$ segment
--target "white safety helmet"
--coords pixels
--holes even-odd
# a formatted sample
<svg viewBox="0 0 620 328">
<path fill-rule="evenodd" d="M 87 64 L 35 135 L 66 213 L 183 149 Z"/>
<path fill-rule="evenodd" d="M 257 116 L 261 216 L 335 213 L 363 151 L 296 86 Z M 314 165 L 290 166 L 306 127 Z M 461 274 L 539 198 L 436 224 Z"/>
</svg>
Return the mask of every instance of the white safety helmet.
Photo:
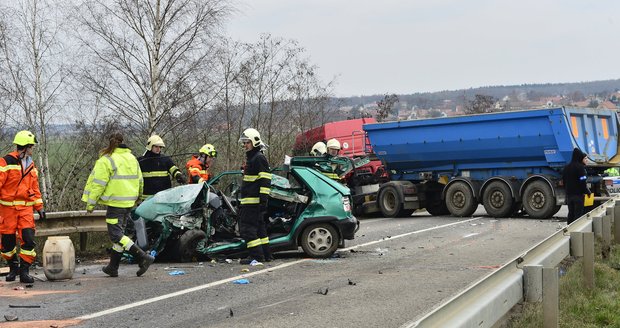
<svg viewBox="0 0 620 328">
<path fill-rule="evenodd" d="M 240 143 L 247 141 L 251 141 L 254 147 L 258 147 L 262 144 L 263 144 L 259 133 L 256 129 L 252 128 L 247 128 L 249 129 L 244 130 L 239 140 Z"/>
<path fill-rule="evenodd" d="M 341 149 L 341 145 L 339 141 L 337 139 L 333 138 L 329 140 L 328 139 L 326 146 L 329 149 L 335 149 L 339 150 Z"/>
<path fill-rule="evenodd" d="M 152 135 L 147 141 L 146 150 L 151 151 L 153 145 L 154 146 L 165 147 L 165 145 L 162 138 L 160 136 L 156 135 Z"/>
<path fill-rule="evenodd" d="M 318 142 L 314 144 L 310 152 L 310 155 L 318 157 L 323 156 L 327 153 L 327 148 L 324 142 Z"/>
</svg>

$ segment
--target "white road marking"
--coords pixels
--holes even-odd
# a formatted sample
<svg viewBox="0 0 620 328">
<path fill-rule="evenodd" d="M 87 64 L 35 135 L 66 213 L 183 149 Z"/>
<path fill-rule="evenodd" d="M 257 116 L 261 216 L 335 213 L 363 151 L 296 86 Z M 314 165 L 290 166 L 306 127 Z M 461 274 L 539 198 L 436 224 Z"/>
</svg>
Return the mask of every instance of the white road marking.
<svg viewBox="0 0 620 328">
<path fill-rule="evenodd" d="M 481 233 L 472 233 L 468 234 L 462 237 L 464 238 L 468 238 L 479 234 Z"/>
<path fill-rule="evenodd" d="M 301 263 L 312 260 L 312 259 L 308 258 L 281 264 L 267 269 L 252 272 L 221 280 L 201 285 L 171 293 L 136 302 L 85 315 L 74 318 L 76 320 L 88 320 L 126 310 L 136 307 L 179 296 L 228 283 L 232 281 L 282 269 Z M 471 219 L 460 221 L 425 229 L 410 232 L 377 240 L 346 248 L 341 249 L 338 251 L 346 251 L 379 243 L 403 237 L 448 227 L 480 219 L 482 217 L 476 217 Z"/>
</svg>

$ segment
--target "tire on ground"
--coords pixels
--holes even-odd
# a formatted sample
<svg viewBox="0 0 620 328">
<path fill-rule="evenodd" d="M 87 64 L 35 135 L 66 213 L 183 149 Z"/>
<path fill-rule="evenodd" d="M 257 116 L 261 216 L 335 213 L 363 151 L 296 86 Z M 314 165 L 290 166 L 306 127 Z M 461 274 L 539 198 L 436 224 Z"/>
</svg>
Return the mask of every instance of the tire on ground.
<svg viewBox="0 0 620 328">
<path fill-rule="evenodd" d="M 303 251 L 309 256 L 315 258 L 329 258 L 336 250 L 340 242 L 340 237 L 337 230 L 331 225 L 327 223 L 316 223 L 318 224 L 313 224 L 305 228 L 301 235 L 300 242 Z"/>
<path fill-rule="evenodd" d="M 445 202 L 448 209 L 452 215 L 459 217 L 464 217 L 471 216 L 477 208 L 478 204 L 471 189 L 467 183 L 458 180 L 449 186 L 446 192 Z"/>
<path fill-rule="evenodd" d="M 392 185 L 389 185 L 382 189 L 377 200 L 379 205 L 380 210 L 385 217 L 404 217 L 409 216 L 413 213 L 414 209 L 404 209 L 404 204 L 399 192 L 396 186 Z"/>
<path fill-rule="evenodd" d="M 523 207 L 530 217 L 537 219 L 546 219 L 551 217 L 556 212 L 556 200 L 553 194 L 553 191 L 550 185 L 546 181 L 538 180 L 530 183 L 525 187 L 522 198 Z"/>
<path fill-rule="evenodd" d="M 493 181 L 484 189 L 482 202 L 487 213 L 492 216 L 498 218 L 510 216 L 513 212 L 514 202 L 509 186 L 505 183 L 501 181 Z"/>
<path fill-rule="evenodd" d="M 196 247 L 198 242 L 206 238 L 206 234 L 204 231 L 196 229 L 186 231 L 179 239 L 178 244 L 178 257 L 181 262 L 190 262 L 198 255 L 196 251 Z"/>
</svg>

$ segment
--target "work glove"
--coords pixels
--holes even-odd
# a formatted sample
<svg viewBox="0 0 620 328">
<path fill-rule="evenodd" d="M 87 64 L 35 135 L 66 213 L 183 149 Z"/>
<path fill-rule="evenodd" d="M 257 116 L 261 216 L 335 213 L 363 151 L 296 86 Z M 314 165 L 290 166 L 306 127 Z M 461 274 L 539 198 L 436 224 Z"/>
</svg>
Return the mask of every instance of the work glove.
<svg viewBox="0 0 620 328">
<path fill-rule="evenodd" d="M 92 213 L 94 209 L 94 206 L 92 205 L 88 205 L 86 208 L 86 212 L 88 213 Z"/>
<path fill-rule="evenodd" d="M 38 210 L 37 212 L 39 215 L 39 220 L 45 220 L 46 218 L 46 214 L 44 210 L 42 209 L 43 210 Z"/>
<path fill-rule="evenodd" d="M 176 179 L 177 183 L 181 184 L 185 184 L 186 182 L 184 178 L 181 174 L 177 174 L 179 175 L 176 175 Z"/>
</svg>

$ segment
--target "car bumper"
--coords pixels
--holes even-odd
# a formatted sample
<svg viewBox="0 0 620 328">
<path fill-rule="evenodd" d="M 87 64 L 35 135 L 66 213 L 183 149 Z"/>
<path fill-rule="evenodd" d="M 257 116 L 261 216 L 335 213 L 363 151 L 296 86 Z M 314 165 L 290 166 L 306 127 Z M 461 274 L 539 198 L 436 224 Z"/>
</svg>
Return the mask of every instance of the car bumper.
<svg viewBox="0 0 620 328">
<path fill-rule="evenodd" d="M 339 220 L 335 222 L 335 224 L 341 233 L 341 234 L 344 239 L 350 240 L 354 239 L 354 234 L 358 231 L 360 223 L 355 216 L 351 215 L 351 216 L 343 220 Z"/>
</svg>

